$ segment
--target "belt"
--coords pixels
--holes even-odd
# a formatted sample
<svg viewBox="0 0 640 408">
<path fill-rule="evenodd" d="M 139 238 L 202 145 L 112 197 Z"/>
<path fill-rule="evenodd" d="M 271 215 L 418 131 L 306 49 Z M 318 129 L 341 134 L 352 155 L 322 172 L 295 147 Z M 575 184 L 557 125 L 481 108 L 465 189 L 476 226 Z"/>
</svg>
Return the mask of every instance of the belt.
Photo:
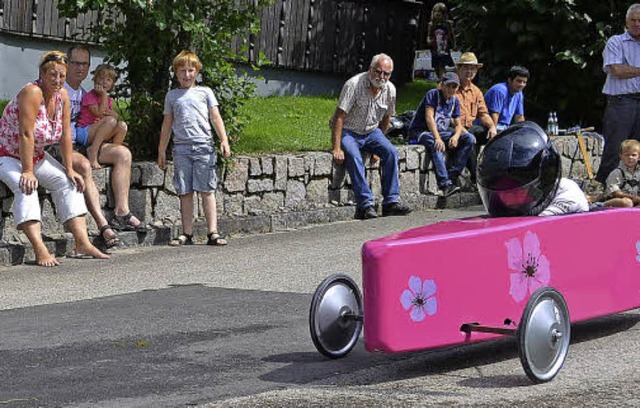
<svg viewBox="0 0 640 408">
<path fill-rule="evenodd" d="M 629 94 L 610 95 L 608 95 L 608 99 L 619 98 L 625 98 L 636 99 L 640 100 L 640 93 L 627 93 Z"/>
</svg>

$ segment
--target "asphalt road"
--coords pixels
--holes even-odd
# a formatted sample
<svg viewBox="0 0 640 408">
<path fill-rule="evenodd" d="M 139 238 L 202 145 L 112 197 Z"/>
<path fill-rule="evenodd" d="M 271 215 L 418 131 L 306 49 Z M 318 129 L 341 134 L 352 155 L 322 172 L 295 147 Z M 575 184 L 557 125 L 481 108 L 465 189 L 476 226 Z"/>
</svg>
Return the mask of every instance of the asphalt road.
<svg viewBox="0 0 640 408">
<path fill-rule="evenodd" d="M 109 261 L 62 260 L 62 266 L 52 271 L 28 265 L 0 268 L 0 407 L 115 407 L 244 406 L 425 406 L 436 405 L 501 406 L 640 406 L 639 346 L 640 309 L 576 325 L 568 358 L 560 374 L 550 383 L 532 386 L 520 366 L 515 341 L 509 339 L 441 350 L 392 355 L 366 353 L 361 343 L 344 360 L 328 361 L 316 352 L 309 337 L 307 317 L 311 294 L 319 282 L 330 273 L 346 272 L 360 282 L 360 246 L 367 240 L 427 223 L 478 214 L 478 207 L 469 211 L 435 211 L 375 220 L 345 222 L 282 233 L 234 238 L 226 249 L 202 246 L 120 249 Z"/>
</svg>

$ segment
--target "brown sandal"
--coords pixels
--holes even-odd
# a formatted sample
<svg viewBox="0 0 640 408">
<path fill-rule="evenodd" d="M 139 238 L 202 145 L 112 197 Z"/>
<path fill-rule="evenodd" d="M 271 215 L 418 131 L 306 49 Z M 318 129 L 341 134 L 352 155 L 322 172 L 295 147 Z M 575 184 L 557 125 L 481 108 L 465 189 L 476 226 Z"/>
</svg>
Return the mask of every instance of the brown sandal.
<svg viewBox="0 0 640 408">
<path fill-rule="evenodd" d="M 138 219 L 139 224 L 135 225 L 131 222 L 131 218 L 135 218 L 133 214 L 130 212 L 122 216 L 114 215 L 114 216 L 110 224 L 112 228 L 117 231 L 127 231 L 146 232 L 147 228 L 146 224 Z"/>
<path fill-rule="evenodd" d="M 109 224 L 105 224 L 105 225 L 99 228 L 100 235 L 104 241 L 106 248 L 111 248 L 118 245 L 120 241 L 117 234 L 113 228 Z M 109 230 L 113 231 L 112 232 L 112 235 L 106 235 L 105 232 Z"/>
<path fill-rule="evenodd" d="M 191 234 L 182 234 L 178 236 L 178 238 L 172 240 L 169 245 L 174 246 L 194 245 L 193 239 L 193 235 Z"/>
<path fill-rule="evenodd" d="M 208 242 L 207 240 L 207 245 L 218 246 L 224 246 L 228 244 L 227 240 L 220 235 L 217 231 L 213 231 L 208 234 L 207 233 Z"/>
</svg>

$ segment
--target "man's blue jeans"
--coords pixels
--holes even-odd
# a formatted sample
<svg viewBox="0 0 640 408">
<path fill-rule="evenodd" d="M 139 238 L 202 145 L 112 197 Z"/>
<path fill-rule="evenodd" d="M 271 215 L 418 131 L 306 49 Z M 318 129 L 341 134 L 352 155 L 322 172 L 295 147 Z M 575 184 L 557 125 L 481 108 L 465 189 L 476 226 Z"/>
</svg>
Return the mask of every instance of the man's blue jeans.
<svg viewBox="0 0 640 408">
<path fill-rule="evenodd" d="M 397 150 L 378 127 L 377 129 L 363 136 L 345 129 L 342 133 L 341 146 L 345 154 L 345 166 L 351 178 L 354 195 L 358 208 L 364 208 L 374 204 L 374 197 L 366 178 L 364 162 L 361 151 L 376 154 L 380 159 L 381 173 L 381 183 L 383 199 L 383 205 L 399 202 L 398 155 Z"/>
<path fill-rule="evenodd" d="M 417 143 L 424 145 L 429 153 L 433 161 L 438 185 L 441 188 L 452 184 L 452 179 L 460 175 L 467 163 L 469 155 L 473 150 L 475 143 L 475 138 L 472 134 L 465 132 L 460 135 L 457 148 L 451 150 L 448 146 L 448 142 L 455 132 L 452 130 L 440 132 L 440 136 L 443 141 L 450 156 L 450 165 L 448 170 L 447 167 L 444 152 L 437 151 L 435 148 L 435 139 L 432 133 L 428 132 L 423 132 L 416 135 L 409 135 L 416 139 Z"/>
<path fill-rule="evenodd" d="M 626 139 L 633 139 L 640 140 L 640 99 L 635 97 L 625 96 L 609 96 L 603 119 L 603 134 L 605 141 L 601 163 L 596 178 L 600 183 L 605 183 L 609 173 L 615 169 L 618 165 L 620 160 L 619 151 L 621 143 Z"/>
</svg>

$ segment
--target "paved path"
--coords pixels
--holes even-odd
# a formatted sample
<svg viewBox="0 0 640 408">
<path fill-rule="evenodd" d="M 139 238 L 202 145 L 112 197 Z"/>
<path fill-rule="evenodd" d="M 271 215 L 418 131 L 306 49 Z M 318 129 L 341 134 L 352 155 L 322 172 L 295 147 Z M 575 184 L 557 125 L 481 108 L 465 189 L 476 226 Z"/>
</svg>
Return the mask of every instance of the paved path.
<svg viewBox="0 0 640 408">
<path fill-rule="evenodd" d="M 52 271 L 25 265 L 0 269 L 0 406 L 147 407 L 169 407 L 199 405 L 242 406 L 399 406 L 414 405 L 636 406 L 640 404 L 639 370 L 640 310 L 576 326 L 569 357 L 559 376 L 551 383 L 532 387 L 521 369 L 514 342 L 509 339 L 450 349 L 394 355 L 368 354 L 359 343 L 347 358 L 329 362 L 316 352 L 309 337 L 307 318 L 311 294 L 322 278 L 337 271 L 347 272 L 360 282 L 360 246 L 366 240 L 430 222 L 477 214 L 477 208 L 467 211 L 435 211 L 362 222 L 342 222 L 284 233 L 239 237 L 226 248 L 196 247 L 156 247 L 119 250 L 110 261 L 62 260 L 62 266 Z"/>
</svg>

